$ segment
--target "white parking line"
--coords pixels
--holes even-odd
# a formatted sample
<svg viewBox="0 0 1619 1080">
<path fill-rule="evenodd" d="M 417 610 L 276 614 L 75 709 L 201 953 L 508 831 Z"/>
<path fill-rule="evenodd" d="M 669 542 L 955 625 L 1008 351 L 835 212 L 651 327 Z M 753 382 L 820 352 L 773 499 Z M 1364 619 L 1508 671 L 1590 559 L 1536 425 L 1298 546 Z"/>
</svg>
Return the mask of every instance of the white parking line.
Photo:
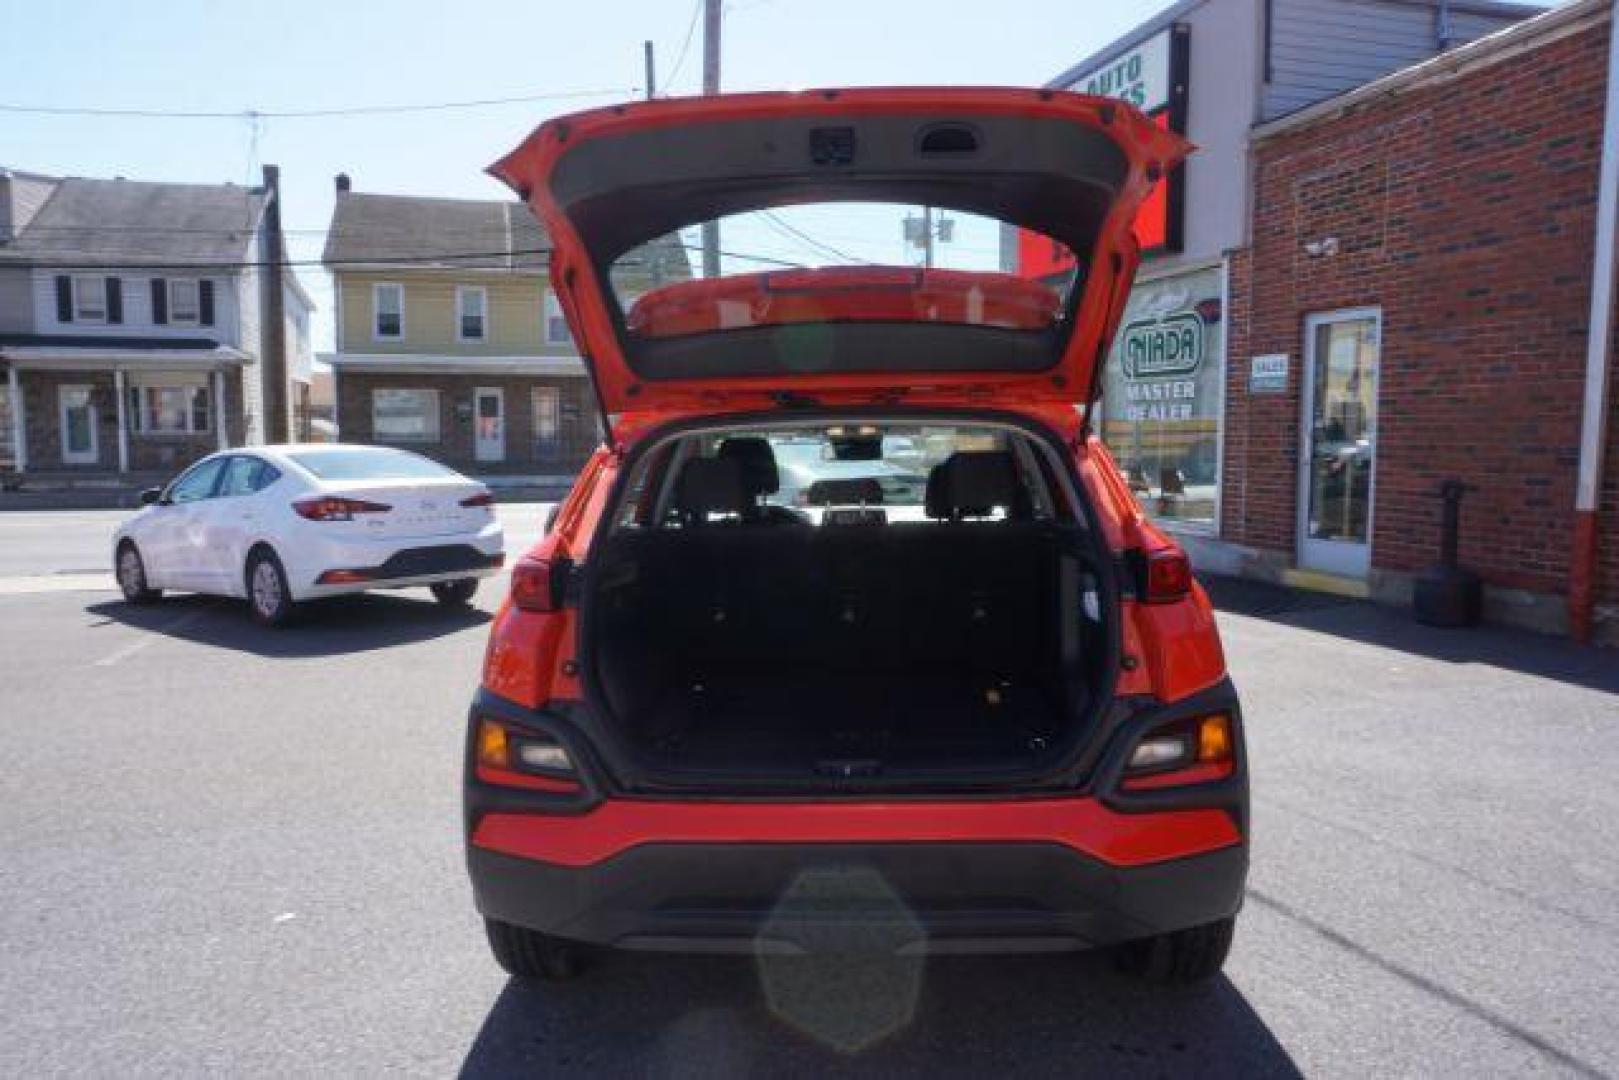
<svg viewBox="0 0 1619 1080">
<path fill-rule="evenodd" d="M 109 667 L 115 665 L 148 647 L 159 639 L 158 635 L 166 634 L 186 625 L 212 610 L 217 605 L 209 604 L 186 612 L 166 623 L 146 631 L 144 636 L 126 644 L 94 662 L 95 667 Z"/>
</svg>

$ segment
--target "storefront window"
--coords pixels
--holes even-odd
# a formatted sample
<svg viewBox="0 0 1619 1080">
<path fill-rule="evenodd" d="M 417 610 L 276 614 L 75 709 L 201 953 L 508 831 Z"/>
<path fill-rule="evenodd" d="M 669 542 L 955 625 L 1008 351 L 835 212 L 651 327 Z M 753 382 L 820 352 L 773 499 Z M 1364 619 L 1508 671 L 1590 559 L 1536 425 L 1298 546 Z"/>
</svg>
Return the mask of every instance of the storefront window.
<svg viewBox="0 0 1619 1080">
<path fill-rule="evenodd" d="M 1135 285 L 1108 363 L 1104 379 L 1102 436 L 1138 498 L 1153 518 L 1214 527 L 1219 465 L 1220 393 L 1224 351 L 1220 270 L 1211 269 Z"/>
<path fill-rule="evenodd" d="M 382 440 L 404 442 L 436 442 L 439 438 L 439 396 L 437 390 L 405 388 L 378 388 L 373 391 L 373 437 Z"/>
</svg>

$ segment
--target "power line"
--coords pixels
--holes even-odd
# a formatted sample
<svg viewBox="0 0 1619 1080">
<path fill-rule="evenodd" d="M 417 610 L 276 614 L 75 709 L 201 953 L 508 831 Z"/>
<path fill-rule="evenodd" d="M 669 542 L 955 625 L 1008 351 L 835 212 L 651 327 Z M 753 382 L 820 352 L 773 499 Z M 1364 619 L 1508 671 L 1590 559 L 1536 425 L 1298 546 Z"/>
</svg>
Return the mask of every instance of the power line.
<svg viewBox="0 0 1619 1080">
<path fill-rule="evenodd" d="M 133 108 L 74 106 L 40 106 L 0 102 L 0 112 L 41 115 L 157 119 L 225 119 L 229 120 L 304 119 L 395 114 L 479 108 L 543 101 L 616 96 L 634 96 L 641 88 L 604 87 L 599 89 L 556 91 L 503 97 L 428 103 L 366 105 L 308 109 L 276 110 L 244 109 L 231 111 L 217 110 L 168 110 Z"/>
<path fill-rule="evenodd" d="M 781 218 L 773 210 L 762 210 L 762 217 L 780 231 L 799 240 L 821 254 L 830 256 L 848 263 L 860 263 L 871 264 L 871 260 L 852 255 L 805 233 Z"/>
<path fill-rule="evenodd" d="M 695 0 L 684 40 L 679 51 L 674 65 L 664 83 L 666 97 L 669 90 L 673 87 L 686 58 L 693 38 L 700 14 L 704 6 L 704 0 Z"/>
<path fill-rule="evenodd" d="M 446 261 L 544 256 L 543 262 L 498 269 L 537 270 L 549 265 L 550 248 L 528 248 L 470 252 L 438 252 L 429 254 L 353 256 L 328 262 L 322 259 L 254 260 L 209 260 L 166 262 L 138 262 L 124 263 L 103 261 L 89 262 L 34 260 L 19 261 L 13 264 L 33 269 L 78 271 L 221 271 L 280 268 L 287 269 L 323 267 L 335 270 L 355 269 L 381 265 L 414 266 L 430 269 L 440 267 Z M 788 268 L 803 269 L 805 264 L 775 257 L 735 251 L 720 251 L 721 255 L 734 259 Z M 678 247 L 690 251 L 701 251 L 702 247 L 696 244 L 678 243 Z"/>
</svg>

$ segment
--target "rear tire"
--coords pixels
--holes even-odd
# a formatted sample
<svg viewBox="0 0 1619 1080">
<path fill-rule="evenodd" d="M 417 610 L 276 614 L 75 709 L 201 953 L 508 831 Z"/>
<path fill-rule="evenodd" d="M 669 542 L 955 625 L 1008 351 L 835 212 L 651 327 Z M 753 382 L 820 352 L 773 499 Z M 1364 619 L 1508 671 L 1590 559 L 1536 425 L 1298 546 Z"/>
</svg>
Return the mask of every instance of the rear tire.
<svg viewBox="0 0 1619 1080">
<path fill-rule="evenodd" d="M 522 927 L 486 918 L 485 925 L 491 950 L 497 963 L 512 976 L 556 982 L 569 981 L 578 977 L 584 969 L 584 948 L 577 944 Z"/>
<path fill-rule="evenodd" d="M 1185 985 L 1210 979 L 1220 972 L 1233 940 L 1235 921 L 1233 917 L 1186 929 L 1126 943 L 1117 952 L 1117 965 L 1120 971 L 1139 977 L 1149 982 L 1167 985 Z"/>
<path fill-rule="evenodd" d="M 162 590 L 149 587 L 143 560 L 134 544 L 127 541 L 119 547 L 115 563 L 115 577 L 126 602 L 133 604 L 148 604 L 161 599 Z"/>
<path fill-rule="evenodd" d="M 430 587 L 434 597 L 439 604 L 449 609 L 463 609 L 470 606 L 478 588 L 478 580 L 474 578 L 434 584 Z"/>
<path fill-rule="evenodd" d="M 275 554 L 267 549 L 259 549 L 250 554 L 246 569 L 247 598 L 253 619 L 262 625 L 274 628 L 283 627 L 295 620 L 296 608 L 284 570 Z"/>
</svg>

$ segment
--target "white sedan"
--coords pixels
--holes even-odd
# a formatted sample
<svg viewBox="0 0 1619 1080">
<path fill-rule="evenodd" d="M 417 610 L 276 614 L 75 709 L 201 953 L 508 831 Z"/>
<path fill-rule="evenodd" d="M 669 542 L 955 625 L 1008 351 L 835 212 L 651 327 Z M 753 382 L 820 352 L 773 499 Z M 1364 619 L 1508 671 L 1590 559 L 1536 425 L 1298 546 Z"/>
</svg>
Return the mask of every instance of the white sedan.
<svg viewBox="0 0 1619 1080">
<path fill-rule="evenodd" d="M 271 626 L 290 621 L 299 601 L 378 588 L 428 586 L 443 605 L 462 608 L 471 602 L 479 579 L 497 574 L 504 559 L 503 535 L 488 488 L 418 454 L 380 447 L 337 444 L 256 446 L 204 457 L 163 488 L 142 492 L 143 509 L 119 528 L 114 537 L 114 568 L 123 596 L 131 603 L 153 602 L 167 589 L 246 598 L 255 619 Z"/>
</svg>

